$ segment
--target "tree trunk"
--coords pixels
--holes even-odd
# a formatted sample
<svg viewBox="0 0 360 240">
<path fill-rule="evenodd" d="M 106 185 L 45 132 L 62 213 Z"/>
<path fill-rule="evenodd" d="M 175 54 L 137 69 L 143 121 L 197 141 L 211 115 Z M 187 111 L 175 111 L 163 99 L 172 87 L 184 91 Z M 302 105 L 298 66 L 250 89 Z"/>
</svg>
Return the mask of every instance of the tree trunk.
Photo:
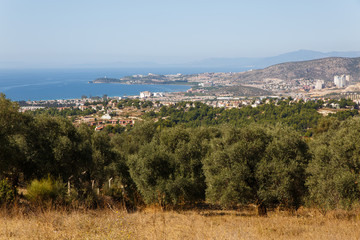
<svg viewBox="0 0 360 240">
<path fill-rule="evenodd" d="M 266 205 L 265 205 L 262 203 L 261 203 L 257 206 L 257 210 L 258 216 L 266 217 L 267 215 L 267 209 Z"/>
</svg>

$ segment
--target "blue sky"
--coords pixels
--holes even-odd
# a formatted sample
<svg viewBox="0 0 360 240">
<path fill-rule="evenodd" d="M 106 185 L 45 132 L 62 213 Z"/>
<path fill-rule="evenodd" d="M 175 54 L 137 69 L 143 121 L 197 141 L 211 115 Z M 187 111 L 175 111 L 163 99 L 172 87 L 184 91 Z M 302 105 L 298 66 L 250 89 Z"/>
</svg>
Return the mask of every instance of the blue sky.
<svg viewBox="0 0 360 240">
<path fill-rule="evenodd" d="M 300 1 L 282 0 L 217 0 L 181 0 L 101 0 L 0 0 L 0 64 L 37 65 L 55 65 L 123 61 L 184 62 L 213 57 L 265 57 L 302 49 L 306 49 L 326 52 L 333 51 L 360 51 L 360 0 L 304 0 Z"/>
</svg>

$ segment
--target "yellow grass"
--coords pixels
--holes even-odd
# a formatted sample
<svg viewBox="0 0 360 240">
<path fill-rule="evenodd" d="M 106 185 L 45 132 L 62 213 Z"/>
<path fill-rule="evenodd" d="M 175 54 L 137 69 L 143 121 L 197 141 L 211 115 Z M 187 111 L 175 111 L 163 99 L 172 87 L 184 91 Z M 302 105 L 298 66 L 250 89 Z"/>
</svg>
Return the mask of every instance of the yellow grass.
<svg viewBox="0 0 360 240">
<path fill-rule="evenodd" d="M 24 214 L 8 214 L 3 211 L 0 215 L 0 239 L 183 239 L 307 239 L 360 239 L 360 218 L 356 212 L 332 212 L 324 216 L 313 210 L 305 209 L 299 211 L 295 214 L 284 212 L 270 212 L 268 217 L 256 217 L 254 211 L 216 211 L 212 210 L 186 211 L 177 212 L 173 211 L 163 212 L 156 209 L 149 209 L 141 212 L 127 213 L 122 211 L 110 210 L 78 211 L 67 212 L 61 211 L 28 212 Z"/>
</svg>

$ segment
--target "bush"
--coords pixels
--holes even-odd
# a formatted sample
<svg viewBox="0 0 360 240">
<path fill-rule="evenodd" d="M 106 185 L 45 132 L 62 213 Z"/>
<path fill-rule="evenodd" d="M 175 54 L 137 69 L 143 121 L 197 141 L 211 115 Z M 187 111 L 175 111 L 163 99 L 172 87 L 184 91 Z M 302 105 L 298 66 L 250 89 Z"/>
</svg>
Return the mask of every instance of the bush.
<svg viewBox="0 0 360 240">
<path fill-rule="evenodd" d="M 110 188 L 109 188 L 108 184 L 105 184 L 103 188 L 103 191 L 104 195 L 109 196 L 114 200 L 118 202 L 123 202 L 125 198 L 125 188 L 122 184 L 120 180 L 121 179 L 115 179 L 113 184 L 112 184 Z"/>
<path fill-rule="evenodd" d="M 77 194 L 71 195 L 71 200 L 72 198 L 71 204 L 75 204 L 73 203 L 76 202 L 81 206 L 87 209 L 94 209 L 105 206 L 104 205 L 104 200 L 102 196 L 95 193 L 92 189 L 88 188 L 82 188 L 84 189 L 79 189 L 77 192 Z"/>
<path fill-rule="evenodd" d="M 0 180 L 0 205 L 6 204 L 10 204 L 11 203 L 15 200 L 16 194 L 16 189 L 14 189 L 6 179 L 2 179 L 4 180 Z"/>
<path fill-rule="evenodd" d="M 27 195 L 26 195 L 29 201 L 34 204 L 51 203 L 57 203 L 55 204 L 63 203 L 65 202 L 66 190 L 66 188 L 64 184 L 59 180 L 55 180 L 49 177 L 48 178 L 39 180 L 33 180 L 27 189 Z"/>
</svg>

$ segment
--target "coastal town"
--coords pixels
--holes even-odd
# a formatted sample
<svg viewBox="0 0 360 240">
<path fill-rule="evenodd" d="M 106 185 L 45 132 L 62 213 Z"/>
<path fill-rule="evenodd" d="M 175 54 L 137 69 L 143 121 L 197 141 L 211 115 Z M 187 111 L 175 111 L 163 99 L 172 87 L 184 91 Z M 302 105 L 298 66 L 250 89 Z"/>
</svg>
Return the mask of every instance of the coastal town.
<svg viewBox="0 0 360 240">
<path fill-rule="evenodd" d="M 192 103 L 198 102 L 210 107 L 227 109 L 256 108 L 265 104 L 275 104 L 287 98 L 289 104 L 301 102 L 321 102 L 321 107 L 317 111 L 324 115 L 346 110 L 357 110 L 360 102 L 360 77 L 358 69 L 358 59 L 332 58 L 311 61 L 283 63 L 266 68 L 241 72 L 209 72 L 194 74 L 183 74 L 179 73 L 163 75 L 151 73 L 145 74 L 137 74 L 120 78 L 102 77 L 88 82 L 88 84 L 136 84 L 145 85 L 152 84 L 175 85 L 187 85 L 189 89 L 182 92 L 161 92 L 139 91 L 139 95 L 129 96 L 107 96 L 105 92 L 103 96 L 88 97 L 84 95 L 78 99 L 67 99 L 32 101 L 19 101 L 20 112 L 33 111 L 35 115 L 52 109 L 58 115 L 65 116 L 71 120 L 74 125 L 86 124 L 98 131 L 105 129 L 113 131 L 121 131 L 121 129 L 133 126 L 136 122 L 141 121 L 151 112 L 155 121 L 162 120 L 154 116 L 161 111 L 162 107 L 175 106 L 181 103 L 186 103 L 185 111 L 192 107 Z"/>
<path fill-rule="evenodd" d="M 99 97 L 89 97 L 83 96 L 79 99 L 46 100 L 36 101 L 23 101 L 19 102 L 21 112 L 32 111 L 39 111 L 50 107 L 55 108 L 59 111 L 76 110 L 81 112 L 69 117 L 75 125 L 79 125 L 83 123 L 93 127 L 96 131 L 100 131 L 107 127 L 112 128 L 117 126 L 124 127 L 132 126 L 138 121 L 142 121 L 142 116 L 147 112 L 152 111 L 159 112 L 162 106 L 170 106 L 175 105 L 180 102 L 200 102 L 214 108 L 222 108 L 227 109 L 248 107 L 255 108 L 263 104 L 276 103 L 282 99 L 291 99 L 290 103 L 292 102 L 322 101 L 323 107 L 318 112 L 324 115 L 344 110 L 335 100 L 348 99 L 352 101 L 357 105 L 360 103 L 360 95 L 356 92 L 349 92 L 348 89 L 354 89 L 354 86 L 351 87 L 350 76 L 343 75 L 334 77 L 334 82 L 325 84 L 320 80 L 302 80 L 292 81 L 283 86 L 280 81 L 270 80 L 260 87 L 269 90 L 273 90 L 276 88 L 278 95 L 256 96 L 237 96 L 234 94 L 209 94 L 210 90 L 215 87 L 213 86 L 230 84 L 227 80 L 221 81 L 223 74 L 198 74 L 192 77 L 193 81 L 197 81 L 197 86 L 185 92 L 176 92 L 172 93 L 144 91 L 135 96 L 119 97 L 110 97 L 106 95 Z M 320 95 L 320 91 L 332 91 L 332 94 Z M 290 89 L 292 94 L 286 94 Z"/>
</svg>

